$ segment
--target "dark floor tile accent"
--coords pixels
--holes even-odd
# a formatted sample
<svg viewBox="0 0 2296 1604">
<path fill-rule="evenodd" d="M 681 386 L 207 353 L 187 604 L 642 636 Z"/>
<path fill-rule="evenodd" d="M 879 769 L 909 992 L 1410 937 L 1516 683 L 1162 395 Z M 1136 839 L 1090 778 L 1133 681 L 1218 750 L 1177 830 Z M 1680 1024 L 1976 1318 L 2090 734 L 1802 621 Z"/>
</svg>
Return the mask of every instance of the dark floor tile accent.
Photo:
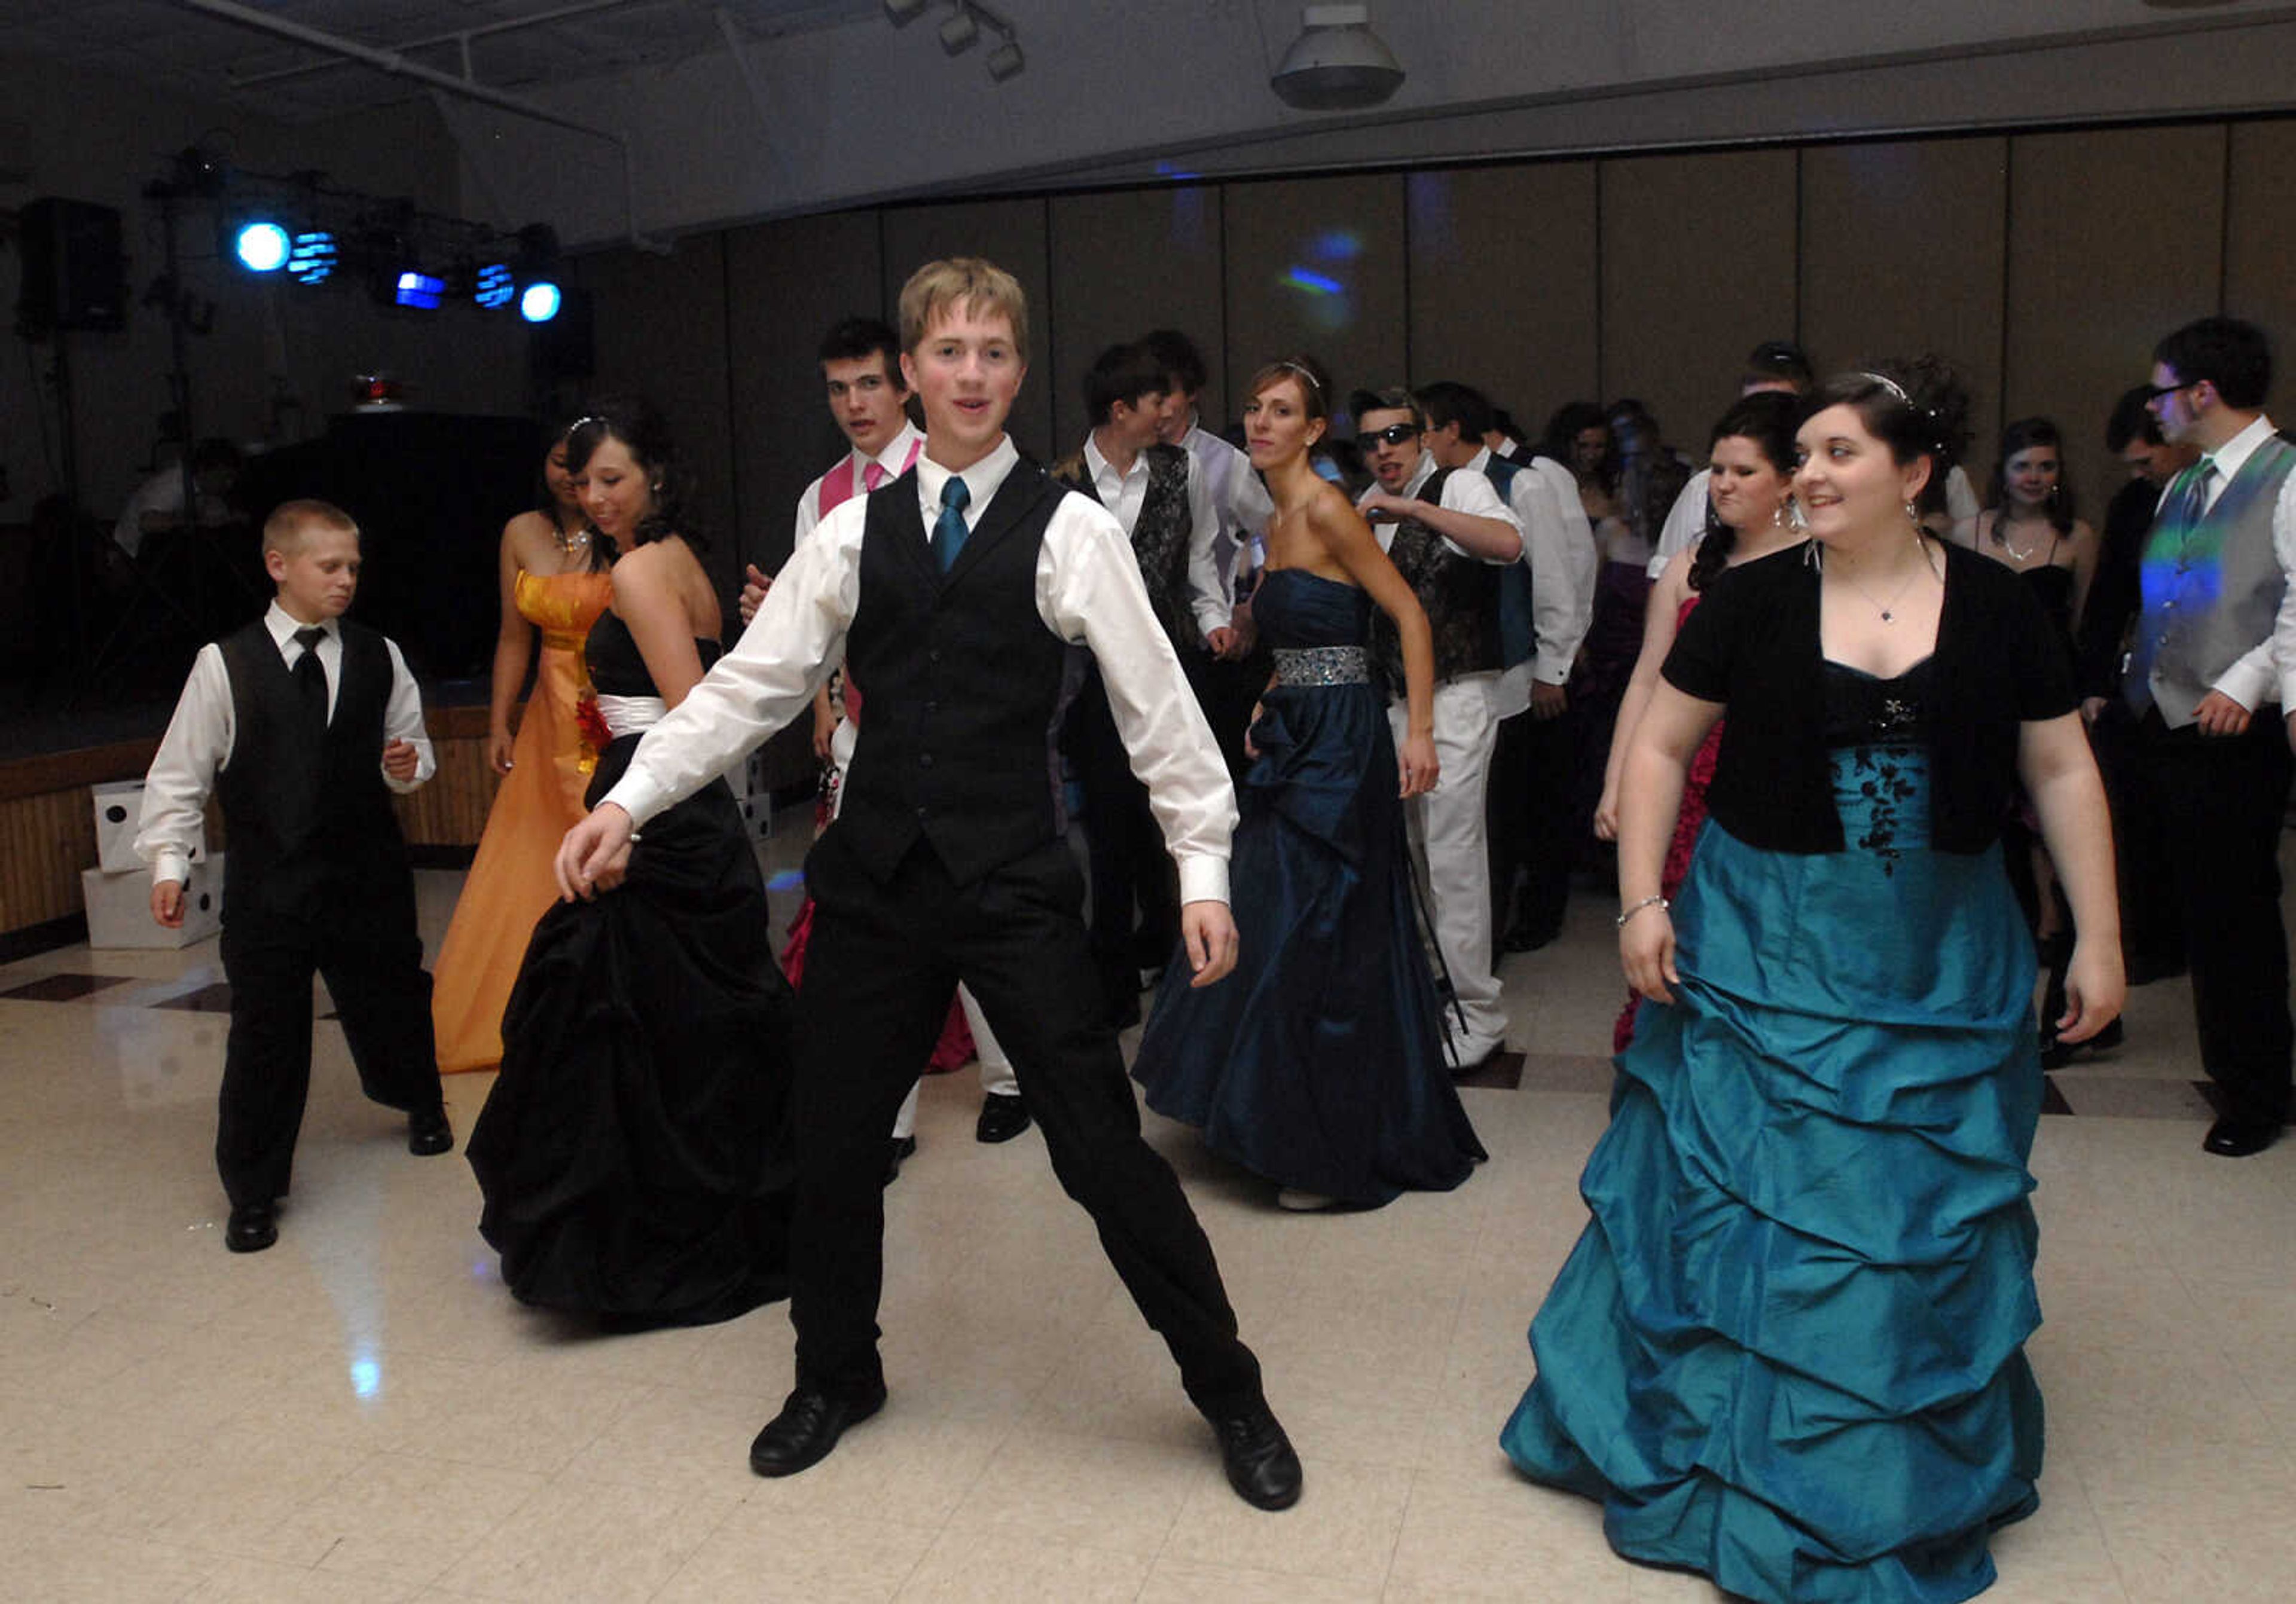
<svg viewBox="0 0 2296 1604">
<path fill-rule="evenodd" d="M 2042 1115 L 2073 1115 L 2075 1111 L 2067 1101 L 2053 1076 L 2044 1073 L 2044 1094 L 2041 1110 Z"/>
<path fill-rule="evenodd" d="M 1474 1068 L 1454 1077 L 1455 1085 L 1513 1090 L 1519 1088 L 1524 1070 L 1525 1054 L 1503 1048 Z"/>
<path fill-rule="evenodd" d="M 0 963 L 12 963 L 21 959 L 65 947 L 86 943 L 87 930 L 85 913 L 73 913 L 12 931 L 0 934 Z"/>
<path fill-rule="evenodd" d="M 0 999 L 51 1002 L 76 1001 L 110 987 L 127 983 L 130 978 L 58 972 L 0 993 Z"/>
<path fill-rule="evenodd" d="M 154 1008 L 191 1011 L 227 1013 L 230 1007 L 230 988 L 227 982 L 217 982 L 190 993 L 153 1004 Z"/>
</svg>

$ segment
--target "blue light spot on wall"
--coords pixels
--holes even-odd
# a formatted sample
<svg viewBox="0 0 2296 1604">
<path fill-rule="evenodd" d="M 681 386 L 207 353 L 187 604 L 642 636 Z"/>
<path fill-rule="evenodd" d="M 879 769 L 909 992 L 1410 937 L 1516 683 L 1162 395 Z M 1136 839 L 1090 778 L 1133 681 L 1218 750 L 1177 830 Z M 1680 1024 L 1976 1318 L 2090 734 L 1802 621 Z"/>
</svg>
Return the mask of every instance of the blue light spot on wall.
<svg viewBox="0 0 2296 1604">
<path fill-rule="evenodd" d="M 371 1398 L 380 1391 L 381 1374 L 380 1365 L 372 1359 L 362 1358 L 353 1362 L 350 1367 L 350 1378 L 356 1395 L 363 1399 Z"/>
<path fill-rule="evenodd" d="M 1335 262 L 1351 261 L 1361 256 L 1364 247 L 1362 238 L 1354 231 L 1341 228 L 1330 230 L 1315 237 L 1309 243 L 1308 250 L 1310 255 L 1319 260 Z"/>
<path fill-rule="evenodd" d="M 804 874 L 801 869 L 791 869 L 775 873 L 767 881 L 767 890 L 772 891 L 801 891 L 804 885 Z"/>
<path fill-rule="evenodd" d="M 1159 160 L 1154 165 L 1154 171 L 1160 176 L 1181 182 L 1189 182 L 1200 179 L 1202 175 L 1197 171 L 1183 168 L 1169 161 Z"/>
<path fill-rule="evenodd" d="M 1295 266 L 1285 275 L 1282 282 L 1293 288 L 1321 296 L 1337 296 L 1345 292 L 1341 283 L 1330 276 Z"/>
</svg>

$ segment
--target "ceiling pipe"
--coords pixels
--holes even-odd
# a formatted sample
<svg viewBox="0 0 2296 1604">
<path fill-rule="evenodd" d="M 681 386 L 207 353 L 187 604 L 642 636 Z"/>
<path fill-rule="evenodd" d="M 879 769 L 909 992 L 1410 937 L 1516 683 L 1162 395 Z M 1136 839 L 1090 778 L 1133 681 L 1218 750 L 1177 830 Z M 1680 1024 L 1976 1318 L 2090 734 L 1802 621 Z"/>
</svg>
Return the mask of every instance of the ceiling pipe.
<svg viewBox="0 0 2296 1604">
<path fill-rule="evenodd" d="M 669 247 L 643 236 L 636 229 L 634 165 L 628 141 L 624 135 L 582 122 L 526 98 L 406 60 L 403 55 L 336 36 L 227 0 L 176 0 L 184 7 L 339 55 L 392 75 L 404 78 L 534 120 L 611 143 L 619 150 L 623 172 L 627 239 L 636 248 L 667 255 Z"/>
<path fill-rule="evenodd" d="M 583 0 L 553 9 L 407 41 L 391 47 L 395 53 L 460 45 L 466 78 L 471 77 L 469 49 L 472 40 L 652 2 L 648 0 Z M 235 86 L 252 87 L 341 68 L 345 62 L 321 61 L 242 76 L 231 74 Z"/>
</svg>

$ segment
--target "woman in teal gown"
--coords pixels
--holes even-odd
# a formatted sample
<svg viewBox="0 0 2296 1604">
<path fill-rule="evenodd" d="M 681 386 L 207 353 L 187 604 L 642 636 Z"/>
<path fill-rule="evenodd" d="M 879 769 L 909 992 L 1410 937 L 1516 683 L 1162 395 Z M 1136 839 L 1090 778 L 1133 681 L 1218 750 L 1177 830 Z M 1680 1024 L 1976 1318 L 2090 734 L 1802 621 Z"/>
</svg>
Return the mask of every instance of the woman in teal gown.
<svg viewBox="0 0 2296 1604">
<path fill-rule="evenodd" d="M 1530 1327 L 1538 1374 L 1501 1436 L 1526 1475 L 1602 1501 L 1610 1543 L 1628 1559 L 1701 1572 L 1753 1600 L 1946 1604 L 1990 1585 L 1989 1533 L 2036 1509 L 2043 1445 L 2041 1397 L 2022 1346 L 2038 1322 L 2029 1158 L 2043 1087 L 2029 1019 L 2035 964 L 1997 842 L 2013 776 L 2025 779 L 2082 918 L 2062 1035 L 2085 1040 L 2117 1013 L 2122 992 L 2106 813 L 2070 683 L 2013 575 L 1922 535 L 1909 515 L 1945 467 L 1951 413 L 1941 388 L 1861 372 L 1830 383 L 1809 404 L 1794 487 L 1816 542 L 1730 570 L 1685 624 L 1629 752 L 1620 802 L 1621 952 L 1629 981 L 1645 999 L 1614 1086 L 1612 1117 L 1581 1179 L 1592 1220 Z M 1685 765 L 1726 706 L 1708 826 L 1674 906 L 1656 895 Z"/>
</svg>

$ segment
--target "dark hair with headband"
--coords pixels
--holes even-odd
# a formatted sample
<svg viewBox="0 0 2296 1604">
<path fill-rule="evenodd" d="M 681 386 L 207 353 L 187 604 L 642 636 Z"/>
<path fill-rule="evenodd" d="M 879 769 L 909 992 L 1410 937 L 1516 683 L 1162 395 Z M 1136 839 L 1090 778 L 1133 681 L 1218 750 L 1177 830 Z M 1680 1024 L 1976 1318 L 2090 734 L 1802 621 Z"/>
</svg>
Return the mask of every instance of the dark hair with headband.
<svg viewBox="0 0 2296 1604">
<path fill-rule="evenodd" d="M 609 438 L 622 442 L 636 466 L 648 478 L 653 507 L 635 531 L 635 544 L 642 544 L 675 534 L 698 552 L 707 543 L 690 524 L 685 472 L 661 414 L 643 398 L 619 398 L 595 402 L 568 434 L 567 469 L 578 477 L 600 445 Z M 590 547 L 594 569 L 610 565 L 616 552 L 612 540 L 595 539 Z"/>
<path fill-rule="evenodd" d="M 1330 381 L 1327 373 L 1314 357 L 1302 354 L 1278 359 L 1260 368 L 1252 377 L 1246 395 L 1256 398 L 1278 381 L 1291 380 L 1302 394 L 1305 417 L 1311 421 L 1330 420 Z"/>
<path fill-rule="evenodd" d="M 1797 449 L 1795 432 L 1800 410 L 1799 397 L 1775 391 L 1759 391 L 1738 400 L 1718 421 L 1710 434 L 1709 449 L 1726 438 L 1744 438 L 1753 443 L 1766 462 L 1782 475 L 1790 478 L 1796 465 Z M 1726 569 L 1740 532 L 1717 517 L 1710 497 L 1705 516 L 1705 534 L 1698 544 L 1686 577 L 1690 590 L 1702 591 Z"/>
<path fill-rule="evenodd" d="M 1887 446 L 1901 468 L 1923 456 L 1931 462 L 1931 473 L 1915 503 L 1919 512 L 1931 513 L 1946 510 L 1946 479 L 1966 448 L 1969 396 L 1952 369 L 1940 359 L 1927 356 L 1906 362 L 1886 362 L 1831 378 L 1803 399 L 1800 413 L 1801 422 L 1833 406 L 1847 405 L 1856 411 L 1867 431 Z"/>
</svg>

